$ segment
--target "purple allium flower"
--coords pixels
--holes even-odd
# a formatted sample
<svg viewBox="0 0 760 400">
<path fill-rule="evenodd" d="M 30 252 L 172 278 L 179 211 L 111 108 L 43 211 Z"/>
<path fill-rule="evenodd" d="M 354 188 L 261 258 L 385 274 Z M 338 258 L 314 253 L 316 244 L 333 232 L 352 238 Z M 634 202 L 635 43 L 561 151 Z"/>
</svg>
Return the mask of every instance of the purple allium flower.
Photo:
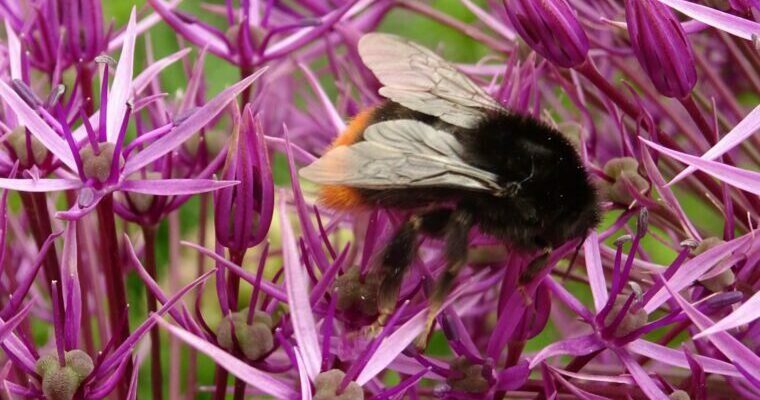
<svg viewBox="0 0 760 400">
<path fill-rule="evenodd" d="M 567 68 L 575 67 L 585 62 L 589 48 L 588 40 L 584 31 L 573 11 L 565 0 L 505 0 L 504 4 L 510 21 L 514 28 L 525 42 L 536 52 L 560 66 Z"/>
<path fill-rule="evenodd" d="M 682 98 L 688 95 L 695 86 L 697 79 L 697 73 L 692 48 L 681 25 L 672 11 L 668 7 L 656 0 L 626 0 L 626 19 L 630 38 L 634 52 L 641 65 L 659 92 L 668 97 Z"/>
<path fill-rule="evenodd" d="M 760 397 L 760 242 L 759 105 L 757 0 L 705 1 L 460 0 L 463 11 L 417 1 L 229 1 L 197 7 L 191 2 L 151 0 L 123 26 L 106 24 L 108 7 L 96 0 L 0 1 L 5 33 L 0 49 L 0 397 L 62 399 L 211 398 L 344 399 L 495 399 L 515 398 L 752 399 Z M 416 348 L 429 316 L 431 284 L 445 269 L 445 245 L 436 236 L 422 239 L 391 314 L 378 322 L 378 257 L 407 215 L 407 210 L 331 210 L 316 202 L 316 188 L 298 179 L 298 168 L 315 160 L 361 111 L 380 102 L 378 81 L 362 63 L 355 46 L 363 34 L 379 30 L 397 32 L 461 62 L 454 65 L 511 111 L 536 118 L 566 134 L 598 188 L 605 221 L 583 240 L 563 244 L 537 260 L 473 229 L 469 235 L 467 261 L 435 315 L 429 348 Z M 523 53 L 518 36 L 535 51 Z M 145 32 L 155 24 L 171 28 Z"/>
</svg>

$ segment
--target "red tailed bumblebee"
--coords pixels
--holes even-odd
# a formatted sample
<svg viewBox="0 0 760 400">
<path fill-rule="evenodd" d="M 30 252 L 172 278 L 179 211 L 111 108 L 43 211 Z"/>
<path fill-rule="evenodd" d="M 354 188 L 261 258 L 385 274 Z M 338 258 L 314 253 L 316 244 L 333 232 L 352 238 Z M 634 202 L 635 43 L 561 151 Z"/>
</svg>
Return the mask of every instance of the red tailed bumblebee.
<svg viewBox="0 0 760 400">
<path fill-rule="evenodd" d="M 412 262 L 420 233 L 442 238 L 445 242 L 446 268 L 435 284 L 430 300 L 431 310 L 436 311 L 466 261 L 469 231 L 474 227 L 520 250 L 530 251 L 552 248 L 572 239 L 581 238 L 597 225 L 600 213 L 596 193 L 573 145 L 558 131 L 535 119 L 509 112 L 456 68 L 425 47 L 391 34 L 371 33 L 360 38 L 358 49 L 362 60 L 384 86 L 378 91 L 387 101 L 358 114 L 322 157 L 299 172 L 303 178 L 322 184 L 320 199 L 326 207 L 345 210 L 368 208 L 413 210 L 412 215 L 399 228 L 381 254 L 380 285 L 377 305 L 382 318 L 394 311 L 404 272 Z"/>
</svg>

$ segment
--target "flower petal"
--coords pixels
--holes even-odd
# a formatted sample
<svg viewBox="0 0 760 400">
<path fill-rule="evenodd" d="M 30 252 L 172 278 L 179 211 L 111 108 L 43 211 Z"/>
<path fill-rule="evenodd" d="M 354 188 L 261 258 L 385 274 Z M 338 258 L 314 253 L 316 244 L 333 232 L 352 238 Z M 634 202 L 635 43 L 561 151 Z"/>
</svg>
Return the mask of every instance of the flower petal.
<svg viewBox="0 0 760 400">
<path fill-rule="evenodd" d="M 181 32 L 182 36 L 200 47 L 207 47 L 210 52 L 222 58 L 229 57 L 228 45 L 223 41 L 214 35 L 210 34 L 200 25 L 185 22 L 176 14 L 172 10 L 175 6 L 174 2 L 168 3 L 161 0 L 148 0 L 148 2 L 155 11 L 160 14 L 164 21 L 176 31 Z"/>
<path fill-rule="evenodd" d="M 607 302 L 609 296 L 607 292 L 607 285 L 602 266 L 599 244 L 599 240 L 597 232 L 591 231 L 583 245 L 584 256 L 586 260 L 587 271 L 590 287 L 594 301 L 595 310 L 599 312 Z"/>
<path fill-rule="evenodd" d="M 756 382 L 760 382 L 760 356 L 752 351 L 732 336 L 725 332 L 716 332 L 706 338 L 748 377 Z M 666 281 L 664 285 L 692 322 L 701 330 L 705 330 L 712 326 L 713 322 L 688 302 Z"/>
<path fill-rule="evenodd" d="M 47 192 L 62 191 L 76 189 L 82 186 L 81 181 L 72 179 L 16 179 L 0 178 L 0 188 L 26 192 Z"/>
<path fill-rule="evenodd" d="M 160 15 L 156 13 L 152 13 L 137 22 L 135 32 L 139 35 L 147 31 L 158 23 L 162 21 L 162 19 Z M 123 46 L 128 33 L 127 30 L 114 36 L 109 42 L 107 51 L 111 52 L 115 51 Z M 182 0 L 174 0 L 166 5 L 171 9 L 175 8 Z"/>
<path fill-rule="evenodd" d="M 543 349 L 531 358 L 530 365 L 531 369 L 545 360 L 552 357 L 560 355 L 565 355 L 582 356 L 604 348 L 605 344 L 595 333 L 587 335 L 563 340 L 551 344 Z"/>
<path fill-rule="evenodd" d="M 663 363 L 683 368 L 690 369 L 688 361 L 683 352 L 641 339 L 638 339 L 626 345 L 626 348 L 633 353 L 648 357 Z M 731 363 L 705 356 L 695 355 L 694 357 L 701 363 L 705 371 L 725 376 L 742 377 L 741 373 Z"/>
<path fill-rule="evenodd" d="M 734 328 L 751 322 L 759 318 L 760 318 L 760 291 L 758 291 L 746 302 L 730 314 L 719 321 L 709 328 L 694 336 L 694 340 L 718 332 Z"/>
<path fill-rule="evenodd" d="M 65 140 L 54 131 L 19 95 L 8 85 L 4 81 L 0 80 L 0 97 L 4 100 L 17 116 L 20 125 L 24 126 L 51 152 L 73 171 L 78 171 L 71 150 Z"/>
<path fill-rule="evenodd" d="M 394 332 L 384 339 L 377 349 L 367 362 L 355 381 L 362 386 L 372 379 L 394 361 L 424 330 L 427 318 L 428 307 L 419 312 L 402 325 Z M 475 282 L 483 281 L 486 271 L 471 277 L 467 282 L 454 291 L 439 308 L 438 314 L 455 302 L 468 291 L 471 285 Z"/>
<path fill-rule="evenodd" d="M 731 241 L 712 248 L 684 263 L 673 275 L 668 281 L 668 285 L 674 290 L 679 291 L 689 286 L 720 261 L 744 245 L 752 239 L 752 234 L 750 233 Z M 651 313 L 669 299 L 666 288 L 660 288 L 656 294 L 645 304 L 644 309 L 648 314 Z"/>
<path fill-rule="evenodd" d="M 346 126 L 332 102 L 322 88 L 311 70 L 304 64 L 298 62 L 298 67 L 302 70 L 309 84 L 317 95 L 329 120 L 335 129 L 335 134 L 337 135 L 341 132 L 343 132 Z"/>
<path fill-rule="evenodd" d="M 183 143 L 199 130 L 205 126 L 219 114 L 229 102 L 234 100 L 242 91 L 253 83 L 268 68 L 264 67 L 244 79 L 224 90 L 182 122 L 170 132 L 154 142 L 126 161 L 123 172 L 124 176 L 128 176 L 171 151 Z"/>
<path fill-rule="evenodd" d="M 300 379 L 301 393 L 301 399 L 306 400 L 311 400 L 312 396 L 311 385 L 303 357 L 299 348 L 294 346 L 294 351 L 298 370 Z"/>
<path fill-rule="evenodd" d="M 126 110 L 127 105 L 132 89 L 132 85 L 135 42 L 136 38 L 136 8 L 133 7 L 125 33 L 125 39 L 115 72 L 113 81 L 108 96 L 107 111 L 106 109 L 107 125 L 106 130 L 108 142 L 115 143 L 118 138 Z"/>
<path fill-rule="evenodd" d="M 283 267 L 285 274 L 286 291 L 288 298 L 288 303 L 296 341 L 304 359 L 305 367 L 311 381 L 315 380 L 320 371 L 321 361 L 321 353 L 316 325 L 310 303 L 307 273 L 298 254 L 295 238 L 290 222 L 284 198 L 280 198 L 279 209 L 280 224 L 282 239 Z"/>
<path fill-rule="evenodd" d="M 278 380 L 266 373 L 250 366 L 232 355 L 212 344 L 206 340 L 195 335 L 179 327 L 172 325 L 156 315 L 152 315 L 151 318 L 170 333 L 195 349 L 205 354 L 228 371 L 248 384 L 275 398 L 282 399 L 294 398 L 297 394 L 285 383 Z"/>
<path fill-rule="evenodd" d="M 4 19 L 7 41 L 7 54 L 8 62 L 10 65 L 10 75 L 11 79 L 21 79 L 22 77 L 21 44 L 18 37 L 12 27 L 8 19 Z"/>
<path fill-rule="evenodd" d="M 657 385 L 642 367 L 642 366 L 633 359 L 627 351 L 617 348 L 612 348 L 613 351 L 631 374 L 639 387 L 649 399 L 660 400 L 669 400 L 669 398 Z"/>
<path fill-rule="evenodd" d="M 207 179 L 157 179 L 155 180 L 125 180 L 120 185 L 120 190 L 124 191 L 144 194 L 164 196 L 187 195 L 210 192 L 227 187 L 233 186 L 239 183 L 238 181 L 222 181 Z"/>
<path fill-rule="evenodd" d="M 703 154 L 700 158 L 704 160 L 713 160 L 733 149 L 760 129 L 760 104 L 741 121 L 728 133 L 722 138 L 716 144 Z M 689 166 L 668 183 L 668 186 L 672 185 L 681 180 L 698 169 L 694 166 Z"/>
<path fill-rule="evenodd" d="M 701 158 L 672 150 L 644 139 L 640 139 L 651 147 L 665 154 L 669 157 L 690 165 L 728 184 L 760 196 L 760 172 L 756 172 L 735 167 L 718 162 L 705 160 Z"/>
<path fill-rule="evenodd" d="M 197 244 L 185 241 L 180 241 L 181 245 L 190 247 L 198 251 L 207 257 L 208 257 L 230 269 L 236 274 L 252 285 L 256 285 L 258 281 L 261 285 L 261 291 L 274 298 L 283 302 L 287 302 L 287 296 L 280 287 L 267 280 L 262 279 L 259 282 L 256 277 L 239 266 L 212 251 Z"/>
<path fill-rule="evenodd" d="M 751 41 L 753 35 L 760 35 L 760 24 L 749 20 L 708 7 L 683 0 L 658 0 L 662 3 L 696 20 L 728 33 Z"/>
<path fill-rule="evenodd" d="M 149 85 L 152 80 L 166 68 L 175 62 L 181 59 L 191 52 L 192 48 L 185 48 L 178 51 L 150 64 L 136 77 L 134 79 L 132 83 L 134 94 L 139 94 Z"/>
</svg>

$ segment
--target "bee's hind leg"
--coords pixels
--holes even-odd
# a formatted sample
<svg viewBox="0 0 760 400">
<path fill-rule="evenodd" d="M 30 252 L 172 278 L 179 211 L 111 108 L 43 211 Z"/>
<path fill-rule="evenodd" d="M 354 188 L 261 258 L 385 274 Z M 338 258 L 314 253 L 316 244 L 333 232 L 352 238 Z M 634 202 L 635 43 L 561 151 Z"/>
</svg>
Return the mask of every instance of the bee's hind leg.
<svg viewBox="0 0 760 400">
<path fill-rule="evenodd" d="M 379 315 L 377 325 L 383 325 L 395 310 L 404 274 L 411 264 L 416 253 L 417 239 L 420 232 L 433 236 L 442 236 L 449 223 L 452 211 L 448 209 L 437 209 L 418 215 L 411 216 L 404 224 L 400 226 L 391 240 L 386 246 L 381 256 L 381 267 L 380 271 L 382 278 L 378 293 L 378 309 Z"/>
<path fill-rule="evenodd" d="M 413 261 L 417 245 L 417 237 L 422 224 L 420 216 L 413 216 L 400 226 L 389 243 L 385 247 L 382 253 L 380 273 L 382 277 L 378 292 L 378 324 L 383 325 L 387 319 L 395 310 L 404 274 Z"/>
<path fill-rule="evenodd" d="M 427 342 L 437 315 L 443 303 L 446 296 L 450 291 L 457 276 L 466 263 L 467 259 L 468 243 L 468 235 L 470 230 L 473 225 L 473 218 L 467 211 L 457 210 L 452 213 L 444 229 L 445 251 L 445 255 L 447 263 L 445 269 L 437 279 L 429 299 L 429 309 L 425 329 L 418 339 L 417 344 L 417 348 L 423 348 L 427 346 Z"/>
</svg>

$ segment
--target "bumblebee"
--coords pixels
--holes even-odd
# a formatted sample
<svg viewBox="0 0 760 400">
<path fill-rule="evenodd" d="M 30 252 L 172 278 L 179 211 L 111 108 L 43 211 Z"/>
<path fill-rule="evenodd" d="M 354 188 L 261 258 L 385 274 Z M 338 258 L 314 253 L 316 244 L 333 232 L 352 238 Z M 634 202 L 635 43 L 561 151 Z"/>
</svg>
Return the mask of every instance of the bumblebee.
<svg viewBox="0 0 760 400">
<path fill-rule="evenodd" d="M 435 315 L 459 272 L 466 263 L 469 231 L 474 227 L 517 250 L 534 252 L 553 248 L 569 240 L 583 237 L 598 224 L 600 212 L 596 192 L 575 148 L 561 133 L 538 120 L 508 111 L 455 67 L 428 49 L 398 36 L 371 32 L 360 39 L 358 49 L 361 58 L 383 86 L 378 92 L 386 101 L 357 115 L 322 157 L 300 171 L 302 177 L 321 184 L 320 202 L 330 208 L 347 211 L 376 208 L 411 211 L 411 216 L 401 224 L 379 257 L 381 281 L 378 296 L 378 307 L 381 317 L 390 315 L 395 308 L 404 273 L 414 259 L 420 235 L 439 237 L 445 241 L 446 267 L 435 283 L 429 299 L 431 315 Z"/>
</svg>

